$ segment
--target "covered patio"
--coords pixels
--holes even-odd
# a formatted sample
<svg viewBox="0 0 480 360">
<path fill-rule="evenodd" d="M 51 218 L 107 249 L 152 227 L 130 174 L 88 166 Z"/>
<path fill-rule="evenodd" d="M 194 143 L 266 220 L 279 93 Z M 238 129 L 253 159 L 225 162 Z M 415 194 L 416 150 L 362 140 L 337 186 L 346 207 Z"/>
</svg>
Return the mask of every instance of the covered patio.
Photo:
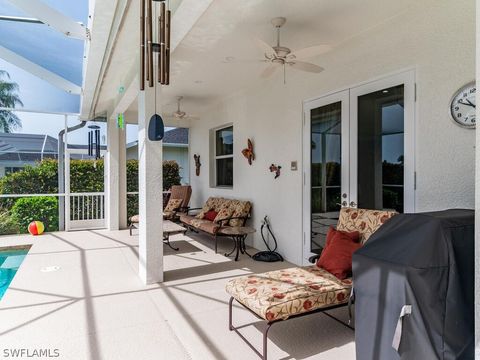
<svg viewBox="0 0 480 360">
<path fill-rule="evenodd" d="M 144 286 L 138 276 L 138 236 L 129 236 L 127 231 L 91 230 L 87 231 L 51 233 L 37 238 L 12 236 L 2 238 L 2 246 L 29 244 L 33 246 L 0 305 L 1 322 L 0 333 L 4 350 L 28 348 L 31 353 L 35 348 L 58 350 L 60 359 L 256 359 L 257 355 L 234 333 L 227 330 L 228 296 L 224 291 L 225 282 L 237 276 L 292 266 L 288 263 L 271 264 L 256 262 L 244 256 L 237 262 L 222 255 L 231 249 L 232 243 L 226 240 L 220 243 L 219 254 L 213 252 L 207 239 L 198 235 L 176 235 L 171 241 L 182 249 L 176 253 L 165 246 L 164 261 L 164 283 Z M 272 358 L 354 359 L 354 333 L 322 313 L 303 319 L 286 323 L 271 331 L 270 351 Z M 260 347 L 260 334 L 264 325 L 240 306 L 236 306 L 235 320 L 250 325 L 242 329 L 243 333 Z M 338 309 L 335 314 L 344 319 L 347 312 Z"/>
<path fill-rule="evenodd" d="M 60 24 L 76 28 L 85 44 L 81 87 L 60 81 L 59 88 L 81 95 L 79 114 L 64 114 L 65 153 L 58 152 L 64 178 L 57 183 L 60 205 L 61 230 L 36 237 L 25 235 L 0 236 L 0 247 L 32 246 L 0 303 L 0 337 L 6 351 L 45 349 L 59 354 L 59 359 L 257 359 L 259 354 L 228 328 L 230 295 L 224 290 L 227 282 L 237 277 L 308 265 L 326 246 L 328 231 L 339 223 L 340 213 L 346 209 L 369 209 L 376 212 L 377 228 L 396 214 L 429 212 L 457 208 L 478 210 L 478 143 L 475 127 L 476 74 L 479 64 L 474 1 L 394 0 L 291 1 L 285 0 L 181 0 L 159 1 L 102 0 L 90 3 L 87 25 Z M 188 212 L 198 222 L 213 210 L 215 220 L 220 210 L 207 204 L 210 198 L 251 204 L 245 225 L 253 229 L 246 238 L 247 250 L 253 254 L 273 244 L 273 237 L 259 230 L 268 216 L 284 262 L 262 262 L 240 253 L 239 262 L 228 256 L 235 242 L 229 237 L 209 236 L 174 218 L 187 232 L 169 237 L 177 251 L 163 243 L 165 217 L 162 131 L 169 128 L 188 128 L 188 158 L 183 185 L 192 188 Z M 280 322 L 268 334 L 269 359 L 356 359 L 355 332 L 329 316 L 348 323 L 346 307 Z M 70 159 L 67 136 L 95 120 L 105 137 L 101 155 L 95 157 L 93 166 L 103 185 L 98 192 L 76 192 L 70 189 Z M 154 81 L 146 80 L 141 49 L 159 41 L 160 20 L 151 22 L 153 37 L 142 45 L 139 22 L 146 1 L 157 20 L 164 5 L 171 10 L 168 85 L 156 81 L 161 57 L 151 56 Z M 265 324 L 236 303 L 234 317 L 240 331 L 260 352 Z M 138 163 L 138 192 L 127 188 L 128 128 L 134 129 Z M 80 219 L 80 198 L 94 196 L 98 219 Z M 128 196 L 138 196 L 138 222 L 132 237 L 127 228 L 133 220 L 127 212 Z M 227 219 L 220 226 L 230 226 L 235 212 L 232 208 Z M 49 24 L 38 12 L 37 24 Z M 46 78 L 51 83 L 58 81 L 56 76 Z M 9 62 L 23 62 L 13 55 Z M 11 0 L 28 8 L 23 0 Z M 355 242 L 364 243 L 358 232 Z M 74 224 L 71 212 L 79 215 Z"/>
</svg>

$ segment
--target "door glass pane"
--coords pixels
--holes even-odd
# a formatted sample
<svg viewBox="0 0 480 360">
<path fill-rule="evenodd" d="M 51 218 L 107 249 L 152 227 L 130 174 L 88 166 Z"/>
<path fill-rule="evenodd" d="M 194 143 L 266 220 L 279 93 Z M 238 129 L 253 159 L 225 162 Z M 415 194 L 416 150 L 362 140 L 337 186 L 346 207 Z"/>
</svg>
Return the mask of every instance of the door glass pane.
<svg viewBox="0 0 480 360">
<path fill-rule="evenodd" d="M 311 238 L 311 252 L 319 252 L 324 245 L 326 234 L 330 225 L 336 224 L 340 207 L 341 196 L 341 101 L 311 110 L 311 227 L 312 231 Z"/>
<path fill-rule="evenodd" d="M 403 213 L 404 205 L 404 98 L 404 86 L 400 85 L 361 96 L 358 99 L 358 207 L 370 209 L 394 209 Z"/>
</svg>

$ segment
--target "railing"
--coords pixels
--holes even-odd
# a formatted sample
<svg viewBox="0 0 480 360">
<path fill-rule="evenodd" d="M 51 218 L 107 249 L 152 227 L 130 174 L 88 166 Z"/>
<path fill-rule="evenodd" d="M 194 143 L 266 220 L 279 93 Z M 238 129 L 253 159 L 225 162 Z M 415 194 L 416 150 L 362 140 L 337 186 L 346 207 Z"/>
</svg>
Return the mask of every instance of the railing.
<svg viewBox="0 0 480 360">
<path fill-rule="evenodd" d="M 103 193 L 93 192 L 95 193 L 70 193 L 68 197 L 70 202 L 69 209 L 70 216 L 69 217 L 69 229 L 76 230 L 90 228 L 101 228 L 105 226 L 105 194 Z"/>
</svg>

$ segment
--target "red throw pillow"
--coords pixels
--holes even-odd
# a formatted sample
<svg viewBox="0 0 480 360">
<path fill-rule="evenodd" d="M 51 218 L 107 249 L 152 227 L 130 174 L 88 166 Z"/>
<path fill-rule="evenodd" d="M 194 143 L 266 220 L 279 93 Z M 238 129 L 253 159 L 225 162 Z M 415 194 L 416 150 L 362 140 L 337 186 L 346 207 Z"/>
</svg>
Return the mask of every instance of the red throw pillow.
<svg viewBox="0 0 480 360">
<path fill-rule="evenodd" d="M 332 240 L 336 235 L 338 233 L 340 233 L 351 239 L 351 241 L 356 242 L 356 243 L 360 242 L 360 233 L 357 231 L 352 232 L 348 232 L 337 230 L 333 227 L 331 225 L 327 233 L 326 238 L 325 248 L 327 247 Z"/>
<path fill-rule="evenodd" d="M 329 233 L 328 231 L 326 245 L 322 252 L 320 257 L 316 265 L 326 270 L 338 278 L 342 280 L 350 276 L 352 271 L 352 253 L 362 246 L 358 241 L 360 236 L 358 232 L 349 233 L 340 231 L 330 228 Z"/>
<path fill-rule="evenodd" d="M 205 212 L 204 219 L 205 219 L 213 222 L 216 217 L 218 213 L 216 211 L 212 210 L 211 210 L 206 213 Z"/>
</svg>

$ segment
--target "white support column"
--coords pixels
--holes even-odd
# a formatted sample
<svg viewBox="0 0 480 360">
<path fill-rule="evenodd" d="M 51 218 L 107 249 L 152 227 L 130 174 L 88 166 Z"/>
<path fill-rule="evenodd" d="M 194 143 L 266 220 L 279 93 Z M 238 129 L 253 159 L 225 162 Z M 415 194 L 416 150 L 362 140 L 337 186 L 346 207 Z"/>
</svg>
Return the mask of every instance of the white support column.
<svg viewBox="0 0 480 360">
<path fill-rule="evenodd" d="M 162 141 L 153 142 L 148 139 L 148 123 L 150 118 L 155 112 L 155 88 L 149 88 L 147 83 L 144 91 L 140 92 L 138 103 L 138 153 L 139 163 L 139 214 L 140 218 L 139 229 L 139 275 L 145 284 L 148 284 L 163 281 L 163 246 L 162 237 L 163 209 L 162 146 Z M 160 85 L 157 85 L 157 96 L 160 91 Z"/>
<path fill-rule="evenodd" d="M 119 160 L 120 156 L 119 145 L 119 130 L 117 126 L 115 118 L 109 118 L 107 122 L 107 152 L 105 158 L 105 175 L 106 211 L 106 227 L 110 230 L 119 230 Z"/>
<path fill-rule="evenodd" d="M 475 160 L 476 164 L 475 183 L 475 292 L 474 290 L 475 307 L 474 311 L 475 317 L 475 360 L 480 360 L 480 126 L 477 125 L 476 130 L 476 135 Z M 480 0 L 476 0 L 476 78 L 480 80 Z M 480 104 L 480 96 L 477 85 L 476 104 Z M 480 108 L 476 108 L 476 118 L 480 120 Z"/>
<path fill-rule="evenodd" d="M 121 230 L 127 228 L 127 198 L 126 194 L 127 190 L 126 155 L 126 128 L 119 130 L 119 226 Z"/>
</svg>

